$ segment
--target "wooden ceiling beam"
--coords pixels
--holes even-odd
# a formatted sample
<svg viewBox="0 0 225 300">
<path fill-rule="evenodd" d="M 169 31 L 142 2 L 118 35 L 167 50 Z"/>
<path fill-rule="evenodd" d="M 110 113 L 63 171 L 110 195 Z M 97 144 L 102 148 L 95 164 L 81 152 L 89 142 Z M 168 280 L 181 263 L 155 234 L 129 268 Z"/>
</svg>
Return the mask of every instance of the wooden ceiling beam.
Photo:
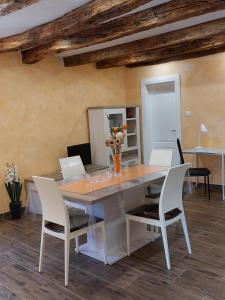
<svg viewBox="0 0 225 300">
<path fill-rule="evenodd" d="M 31 29 L 23 33 L 8 37 L 2 38 L 0 40 L 0 52 L 4 52 L 9 51 L 27 49 L 25 48 L 34 47 L 49 42 L 53 40 L 64 38 L 64 36 L 68 36 L 71 34 L 75 34 L 83 29 L 85 25 L 87 29 L 94 26 L 111 18 L 116 17 L 120 15 L 128 12 L 139 6 L 149 1 L 147 0 L 92 0 L 84 5 L 54 20 Z"/>
<path fill-rule="evenodd" d="M 0 1 L 0 16 L 4 16 L 11 13 L 24 8 L 33 4 L 40 1 L 41 0 L 19 0 L 21 1 L 15 0 L 5 0 L 3 1 L 4 2 Z M 1 9 L 1 4 L 3 4 L 3 6 Z"/>
<path fill-rule="evenodd" d="M 171 58 L 173 59 L 185 55 L 192 54 L 204 51 L 213 51 L 225 47 L 225 29 L 224 32 L 217 35 L 201 39 L 188 41 L 173 45 L 165 47 L 150 50 L 145 52 L 137 53 L 133 55 L 128 58 L 122 58 L 121 61 L 123 60 L 123 65 L 131 65 L 143 63 L 147 62 L 154 64 L 159 62 L 157 61 L 166 60 Z M 112 65 L 107 61 L 101 61 L 96 63 L 96 67 L 99 69 L 103 69 L 113 67 L 116 65 Z"/>
<path fill-rule="evenodd" d="M 204 50 L 192 53 L 182 54 L 177 56 L 173 56 L 165 58 L 162 58 L 158 60 L 152 61 L 146 61 L 139 63 L 137 63 L 126 65 L 127 68 L 134 68 L 147 66 L 151 66 L 165 63 L 190 59 L 202 57 L 219 53 L 224 52 L 225 52 L 225 45 L 214 49 L 212 49 Z"/>
<path fill-rule="evenodd" d="M 116 46 L 82 54 L 66 57 L 64 59 L 64 67 L 71 67 L 79 65 L 103 61 L 107 60 L 110 65 L 115 66 L 119 66 L 124 65 L 123 58 L 129 59 L 129 57 L 136 53 L 146 51 L 171 45 L 191 40 L 198 39 L 213 35 L 218 34 L 225 31 L 225 18 L 215 20 L 175 31 L 155 36 L 121 45 Z"/>
<path fill-rule="evenodd" d="M 42 59 L 48 55 L 53 55 L 68 50 L 73 50 L 109 41 L 140 32 L 189 18 L 207 13 L 225 9 L 225 0 L 199 0 L 196 6 L 196 0 L 173 0 L 166 3 L 128 15 L 101 24 L 88 30 L 84 30 L 64 41 L 58 41 L 35 48 L 26 50 L 22 54 L 24 64 L 25 63 L 34 63 Z"/>
</svg>

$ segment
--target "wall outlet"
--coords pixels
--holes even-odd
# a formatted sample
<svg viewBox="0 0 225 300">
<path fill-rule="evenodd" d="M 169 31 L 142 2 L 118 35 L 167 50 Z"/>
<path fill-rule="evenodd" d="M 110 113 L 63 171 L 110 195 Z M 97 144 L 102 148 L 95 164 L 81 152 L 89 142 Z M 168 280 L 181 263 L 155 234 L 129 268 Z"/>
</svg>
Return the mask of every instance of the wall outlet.
<svg viewBox="0 0 225 300">
<path fill-rule="evenodd" d="M 187 118 L 191 117 L 191 111 L 186 111 L 185 113 L 186 117 L 189 117 Z"/>
</svg>

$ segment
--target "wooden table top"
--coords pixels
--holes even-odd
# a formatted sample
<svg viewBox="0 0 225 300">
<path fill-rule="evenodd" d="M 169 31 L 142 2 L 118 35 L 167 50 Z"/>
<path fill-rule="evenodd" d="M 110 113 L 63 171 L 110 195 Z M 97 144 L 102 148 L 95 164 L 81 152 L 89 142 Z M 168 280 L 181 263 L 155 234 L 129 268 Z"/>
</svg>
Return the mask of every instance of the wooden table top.
<svg viewBox="0 0 225 300">
<path fill-rule="evenodd" d="M 138 166 L 128 167 L 122 170 L 121 175 L 117 176 L 111 175 L 111 177 L 108 170 L 100 171 L 95 173 L 95 175 L 90 178 L 85 178 L 81 180 L 67 183 L 62 183 L 59 187 L 64 196 L 71 198 L 71 201 L 86 204 L 93 204 L 102 200 L 102 199 L 112 195 L 116 193 L 122 192 L 128 189 L 134 188 L 140 185 L 144 185 L 152 181 L 165 176 L 166 174 L 166 169 L 162 167 L 157 167 L 140 165 Z"/>
</svg>

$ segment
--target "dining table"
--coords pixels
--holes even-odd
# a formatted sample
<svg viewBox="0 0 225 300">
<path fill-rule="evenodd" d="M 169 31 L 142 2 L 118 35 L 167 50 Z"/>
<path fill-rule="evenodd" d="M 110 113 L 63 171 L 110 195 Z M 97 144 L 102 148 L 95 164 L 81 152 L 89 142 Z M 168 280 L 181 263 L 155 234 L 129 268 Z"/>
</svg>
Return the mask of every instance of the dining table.
<svg viewBox="0 0 225 300">
<path fill-rule="evenodd" d="M 168 170 L 164 167 L 156 166 L 135 165 L 124 168 L 118 175 L 107 169 L 95 172 L 81 178 L 67 181 L 64 180 L 59 182 L 59 189 L 64 197 L 69 201 L 87 206 L 86 212 L 90 217 L 89 232 L 87 238 L 87 242 L 81 245 L 79 251 L 84 254 L 103 262 L 104 260 L 104 247 L 103 243 L 102 232 L 95 227 L 95 218 L 101 218 L 105 220 L 106 234 L 106 243 L 107 263 L 112 264 L 127 256 L 126 241 L 126 231 L 125 220 L 126 212 L 144 204 L 148 203 L 149 199 L 145 197 L 145 191 L 147 186 L 151 183 L 166 176 Z M 159 237 L 159 233 L 152 228 L 141 223 L 133 222 L 131 225 L 131 252 L 140 248 Z"/>
</svg>

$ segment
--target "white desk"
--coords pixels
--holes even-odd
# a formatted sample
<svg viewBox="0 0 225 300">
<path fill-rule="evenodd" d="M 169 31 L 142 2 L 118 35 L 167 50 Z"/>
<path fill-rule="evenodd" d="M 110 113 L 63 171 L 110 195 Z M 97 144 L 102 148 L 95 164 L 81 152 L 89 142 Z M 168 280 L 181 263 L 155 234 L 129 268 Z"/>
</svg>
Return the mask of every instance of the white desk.
<svg viewBox="0 0 225 300">
<path fill-rule="evenodd" d="M 188 149 L 183 151 L 184 154 L 195 154 L 196 156 L 196 167 L 198 167 L 198 156 L 201 155 L 207 155 L 207 156 L 211 155 L 220 156 L 221 158 L 221 172 L 222 190 L 222 197 L 224 201 L 225 199 L 225 187 L 224 168 L 224 163 L 225 149 L 221 148 L 191 148 L 193 149 Z"/>
</svg>

